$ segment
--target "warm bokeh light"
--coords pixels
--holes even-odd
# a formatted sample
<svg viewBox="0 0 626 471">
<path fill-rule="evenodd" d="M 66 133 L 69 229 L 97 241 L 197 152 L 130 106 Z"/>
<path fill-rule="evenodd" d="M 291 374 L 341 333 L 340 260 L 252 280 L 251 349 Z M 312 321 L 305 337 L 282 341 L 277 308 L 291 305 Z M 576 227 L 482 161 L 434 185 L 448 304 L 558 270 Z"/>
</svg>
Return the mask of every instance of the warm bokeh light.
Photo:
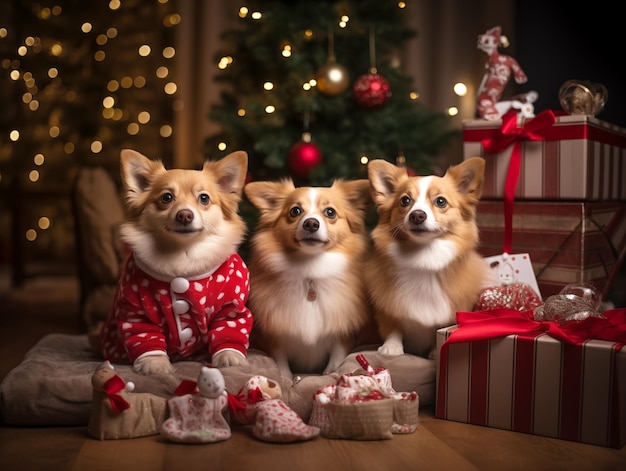
<svg viewBox="0 0 626 471">
<path fill-rule="evenodd" d="M 166 78 L 169 74 L 169 70 L 168 68 L 164 66 L 161 66 L 157 68 L 156 73 L 155 73 L 158 78 Z"/>
<path fill-rule="evenodd" d="M 172 135 L 173 131 L 172 127 L 169 125 L 162 125 L 160 129 L 160 135 L 165 138 L 169 137 Z"/>
<path fill-rule="evenodd" d="M 151 117 L 150 113 L 147 111 L 143 111 L 138 114 L 138 119 L 139 123 L 143 124 L 147 124 L 150 121 Z"/>
<path fill-rule="evenodd" d="M 102 151 L 103 147 L 102 141 L 96 140 L 92 142 L 90 148 L 93 153 L 98 153 Z"/>
<path fill-rule="evenodd" d="M 453 106 L 448 108 L 447 112 L 449 116 L 454 116 L 458 115 L 459 111 L 459 109 L 455 106 Z"/>
<path fill-rule="evenodd" d="M 164 86 L 164 90 L 168 95 L 172 95 L 176 93 L 177 89 L 177 85 L 173 82 L 169 82 Z"/>
<path fill-rule="evenodd" d="M 139 125 L 136 123 L 129 123 L 127 127 L 127 133 L 130 135 L 134 135 L 138 134 L 139 130 Z"/>
<path fill-rule="evenodd" d="M 464 83 L 460 82 L 457 82 L 453 87 L 454 93 L 458 95 L 459 96 L 465 96 L 467 93 L 467 87 Z"/>
</svg>

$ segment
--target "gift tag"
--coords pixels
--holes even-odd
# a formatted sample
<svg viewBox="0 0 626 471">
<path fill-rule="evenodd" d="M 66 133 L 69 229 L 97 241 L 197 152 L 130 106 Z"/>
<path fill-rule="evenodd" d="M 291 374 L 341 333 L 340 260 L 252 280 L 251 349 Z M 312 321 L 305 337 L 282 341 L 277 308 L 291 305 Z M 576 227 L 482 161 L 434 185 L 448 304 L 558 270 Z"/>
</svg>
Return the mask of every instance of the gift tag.
<svg viewBox="0 0 626 471">
<path fill-rule="evenodd" d="M 496 271 L 501 285 L 510 285 L 514 283 L 524 283 L 530 286 L 541 299 L 541 295 L 533 269 L 529 254 L 528 253 L 510 254 L 504 253 L 496 256 L 484 257 L 491 268 Z"/>
</svg>

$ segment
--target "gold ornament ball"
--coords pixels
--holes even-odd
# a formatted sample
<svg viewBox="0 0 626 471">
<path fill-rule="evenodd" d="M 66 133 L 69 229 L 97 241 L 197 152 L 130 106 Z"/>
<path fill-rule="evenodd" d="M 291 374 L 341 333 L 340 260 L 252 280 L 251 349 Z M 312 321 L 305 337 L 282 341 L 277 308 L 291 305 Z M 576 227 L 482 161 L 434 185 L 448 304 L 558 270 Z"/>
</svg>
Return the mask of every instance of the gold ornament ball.
<svg viewBox="0 0 626 471">
<path fill-rule="evenodd" d="M 347 69 L 341 65 L 333 61 L 329 61 L 328 63 L 321 67 L 318 71 L 316 79 L 317 81 L 317 86 L 321 93 L 331 96 L 337 95 L 345 91 L 350 86 L 350 77 Z"/>
</svg>

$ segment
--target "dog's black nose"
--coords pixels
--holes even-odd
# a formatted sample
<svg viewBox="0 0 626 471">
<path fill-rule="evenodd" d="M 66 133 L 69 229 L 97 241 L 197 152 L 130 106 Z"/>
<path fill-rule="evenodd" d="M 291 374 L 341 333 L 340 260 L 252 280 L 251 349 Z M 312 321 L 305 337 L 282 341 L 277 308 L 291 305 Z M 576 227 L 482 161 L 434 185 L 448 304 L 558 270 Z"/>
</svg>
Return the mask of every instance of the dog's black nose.
<svg viewBox="0 0 626 471">
<path fill-rule="evenodd" d="M 415 210 L 409 215 L 409 219 L 411 223 L 416 224 L 420 224 L 424 222 L 427 218 L 427 214 L 422 210 Z"/>
<path fill-rule="evenodd" d="M 178 211 L 176 215 L 176 220 L 180 223 L 186 225 L 192 222 L 194 218 L 194 216 L 193 212 L 187 209 L 183 209 L 179 211 Z"/>
<path fill-rule="evenodd" d="M 307 231 L 313 233 L 311 232 L 316 232 L 319 228 L 319 222 L 317 219 L 313 218 L 308 218 L 310 219 L 306 219 L 303 223 L 303 228 Z"/>
</svg>

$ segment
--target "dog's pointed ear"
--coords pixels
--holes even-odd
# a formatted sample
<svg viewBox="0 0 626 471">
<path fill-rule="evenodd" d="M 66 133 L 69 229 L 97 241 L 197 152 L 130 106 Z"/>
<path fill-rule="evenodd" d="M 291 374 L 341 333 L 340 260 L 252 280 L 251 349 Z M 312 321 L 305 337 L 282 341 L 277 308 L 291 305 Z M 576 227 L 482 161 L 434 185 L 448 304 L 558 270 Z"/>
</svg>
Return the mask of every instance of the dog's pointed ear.
<svg viewBox="0 0 626 471">
<path fill-rule="evenodd" d="M 296 187 L 291 179 L 284 179 L 279 182 L 263 181 L 248 183 L 244 188 L 245 195 L 252 204 L 261 212 L 269 212 L 281 207 L 285 199 L 285 195 L 289 194 Z"/>
<path fill-rule="evenodd" d="M 449 168 L 446 173 L 445 177 L 450 177 L 454 179 L 459 192 L 467 196 L 471 203 L 476 204 L 482 195 L 484 180 L 485 160 L 481 157 L 472 157 L 456 165 Z"/>
<path fill-rule="evenodd" d="M 120 154 L 120 165 L 122 182 L 126 193 L 126 197 L 131 203 L 149 188 L 154 177 L 160 173 L 167 171 L 160 160 L 152 160 L 137 151 L 129 149 L 123 149 Z"/>
<path fill-rule="evenodd" d="M 351 206 L 365 213 L 370 208 L 373 203 L 369 180 L 365 179 L 356 179 L 358 180 L 346 181 L 334 181 L 333 186 L 337 185 L 343 188 L 347 196 L 348 201 Z"/>
<path fill-rule="evenodd" d="M 405 168 L 398 167 L 383 159 L 377 159 L 369 162 L 368 167 L 368 175 L 374 202 L 379 204 L 394 193 L 397 187 L 399 182 L 409 178 Z"/>
<path fill-rule="evenodd" d="M 207 169 L 209 166 L 213 166 L 217 176 L 217 182 L 221 191 L 240 196 L 244 187 L 248 168 L 248 156 L 246 152 L 242 151 L 237 151 L 229 154 L 216 162 L 210 162 L 208 161 L 204 163 L 203 170 Z"/>
</svg>

